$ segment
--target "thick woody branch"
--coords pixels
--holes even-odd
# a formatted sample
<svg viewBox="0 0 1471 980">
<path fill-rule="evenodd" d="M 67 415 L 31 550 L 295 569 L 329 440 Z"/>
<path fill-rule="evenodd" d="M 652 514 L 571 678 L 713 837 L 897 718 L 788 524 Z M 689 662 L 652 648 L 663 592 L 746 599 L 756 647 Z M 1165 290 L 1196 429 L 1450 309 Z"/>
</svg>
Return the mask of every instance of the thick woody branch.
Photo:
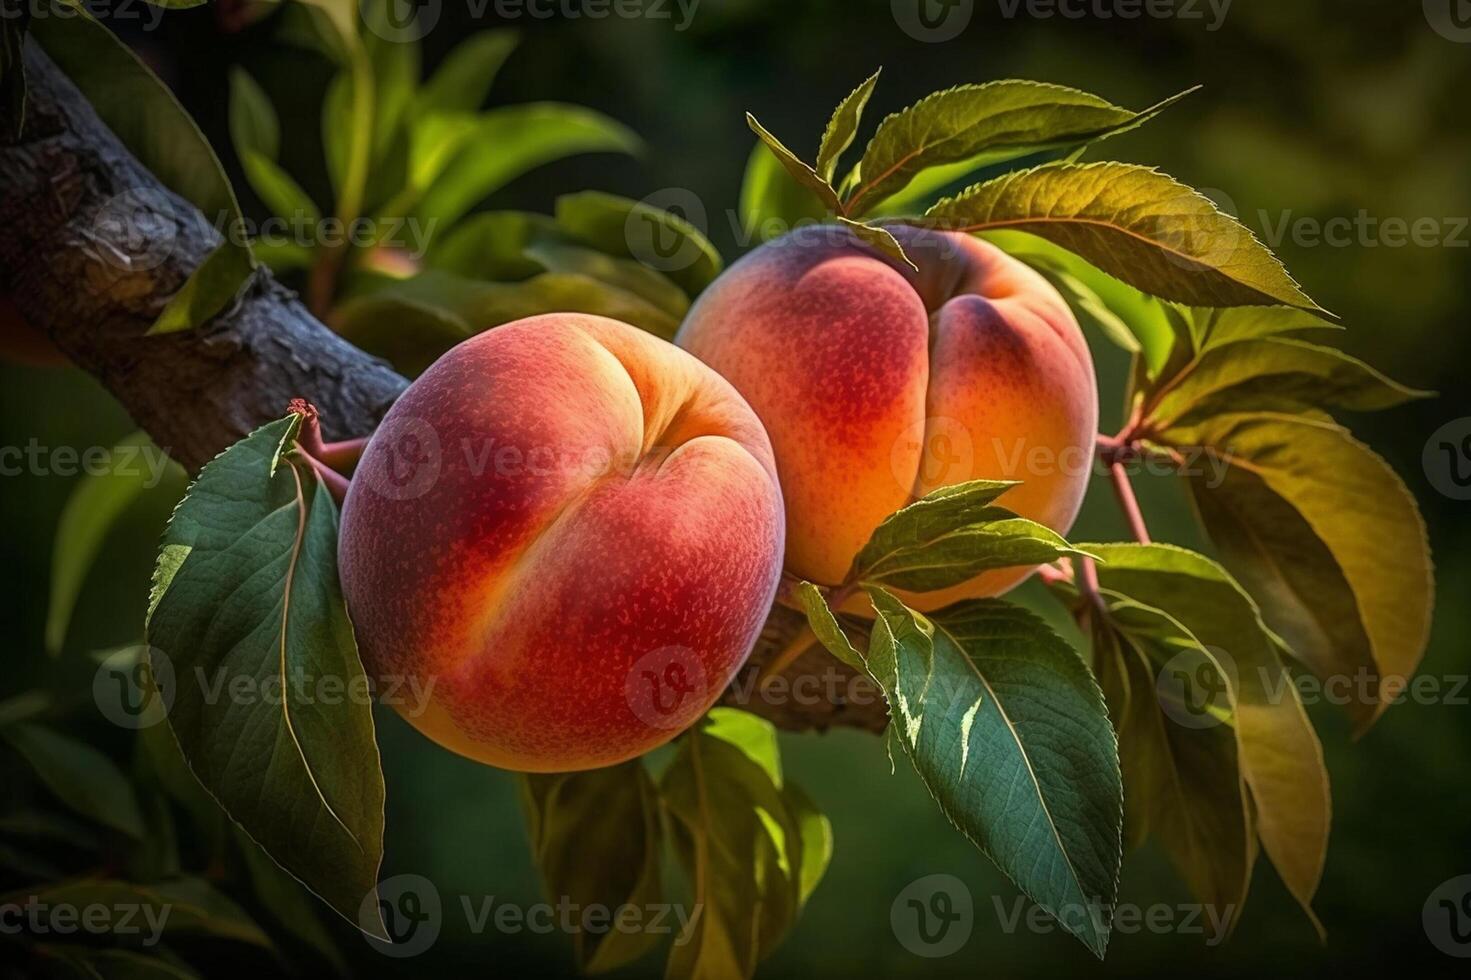
<svg viewBox="0 0 1471 980">
<path fill-rule="evenodd" d="M 162 336 L 144 336 L 167 302 L 221 239 L 211 224 L 186 201 L 164 188 L 105 126 L 79 91 L 31 40 L 24 51 L 30 90 L 24 128 L 19 139 L 0 148 L 0 290 L 78 366 L 98 378 L 147 432 L 183 464 L 193 470 L 258 425 L 282 416 L 291 397 L 306 397 L 319 408 L 329 437 L 340 438 L 368 433 L 408 382 L 385 364 L 349 344 L 308 314 L 296 297 L 261 269 L 231 307 L 197 330 Z M 153 234 L 153 247 L 117 240 L 120 224 L 129 235 Z"/>
<path fill-rule="evenodd" d="M 20 139 L 0 144 L 0 290 L 78 366 L 100 380 L 145 431 L 183 465 L 194 470 L 253 429 L 284 414 L 291 399 L 304 398 L 317 407 L 328 440 L 369 434 L 408 382 L 389 367 L 338 337 L 262 268 L 230 307 L 196 330 L 160 336 L 145 335 L 167 302 L 222 239 L 196 208 L 163 186 L 101 121 L 85 98 L 33 41 L 27 41 L 25 54 L 30 96 Z M 872 686 L 817 647 L 804 652 L 775 682 L 756 684 L 761 669 L 801 625 L 801 615 L 777 606 L 747 666 L 724 700 L 767 717 L 783 729 L 806 730 L 845 724 L 880 732 L 888 720 L 885 705 Z M 153 241 L 117 241 L 119 219 L 133 235 L 154 235 Z"/>
</svg>

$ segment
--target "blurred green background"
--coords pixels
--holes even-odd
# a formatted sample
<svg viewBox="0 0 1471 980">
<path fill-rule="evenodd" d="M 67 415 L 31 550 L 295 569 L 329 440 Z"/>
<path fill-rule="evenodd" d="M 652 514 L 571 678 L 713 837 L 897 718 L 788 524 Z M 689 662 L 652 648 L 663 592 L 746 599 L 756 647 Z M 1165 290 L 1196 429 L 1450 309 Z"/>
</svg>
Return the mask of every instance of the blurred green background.
<svg viewBox="0 0 1471 980">
<path fill-rule="evenodd" d="M 1204 2 L 1198 18 L 1102 17 L 1080 3 L 1081 17 L 1032 17 L 1028 5 L 976 0 L 968 28 L 946 43 L 923 43 L 902 31 L 888 0 L 701 0 L 685 30 L 676 4 L 667 18 L 501 18 L 446 0 L 423 44 L 427 66 L 477 27 L 514 26 L 526 36 L 493 88 L 492 105 L 551 99 L 590 105 L 634 128 L 649 145 L 643 159 L 604 155 L 573 158 L 536 171 L 497 194 L 491 205 L 549 212 L 556 194 L 598 188 L 638 199 L 663 188 L 688 188 L 706 205 L 708 232 L 729 262 L 750 246 L 733 215 L 752 138 L 742 116 L 749 109 L 799 153 L 810 156 L 832 106 L 879 64 L 886 68 L 868 122 L 951 84 L 1014 76 L 1074 85 L 1136 109 L 1200 82 L 1205 88 L 1155 122 L 1089 153 L 1150 164 L 1211 193 L 1265 239 L 1284 219 L 1433 218 L 1448 235 L 1471 213 L 1471 47 L 1436 32 L 1420 2 L 1235 0 L 1219 23 Z M 788 771 L 832 817 L 837 856 L 799 925 L 763 971 L 766 976 L 1225 976 L 1260 970 L 1326 977 L 1358 965 L 1449 974 L 1455 962 L 1432 947 L 1421 924 L 1422 904 L 1440 882 L 1471 871 L 1471 689 L 1459 689 L 1459 702 L 1397 706 L 1359 743 L 1331 706 L 1312 707 L 1328 756 L 1336 815 L 1327 870 L 1316 905 L 1329 937 L 1323 946 L 1264 861 L 1234 939 L 1213 949 L 1198 935 L 1116 933 L 1104 964 L 1063 934 L 1004 933 L 994 901 L 1010 911 L 1017 892 L 946 822 L 903 760 L 892 769 L 881 740 L 849 733 L 783 737 Z M 1442 423 L 1471 414 L 1471 232 L 1460 226 L 1458 242 L 1395 247 L 1374 238 L 1342 244 L 1268 240 L 1307 290 L 1348 325 L 1339 343 L 1408 385 L 1439 390 L 1442 397 L 1353 422 L 1356 431 L 1395 467 L 1421 502 L 1439 570 L 1434 636 L 1421 672 L 1452 679 L 1471 672 L 1471 504 L 1438 494 L 1421 465 L 1426 440 Z M 428 954 L 400 963 L 379 957 L 347 927 L 333 927 L 355 969 L 366 975 L 505 975 L 523 968 L 555 976 L 572 968 L 565 936 L 466 932 L 459 895 L 526 905 L 541 900 L 510 776 L 449 756 L 386 712 L 379 715 L 389 800 L 386 875 L 417 873 L 433 880 L 449 910 L 444 935 Z M 42 645 L 53 531 L 71 480 L 33 474 L 0 479 L 5 519 L 5 631 L 11 650 L 0 697 L 42 682 L 72 694 L 85 715 L 93 666 L 86 653 L 138 638 L 155 544 L 168 506 L 156 499 L 135 508 L 109 540 L 85 587 L 60 668 L 46 665 Z M 330 66 L 276 41 L 269 22 L 226 33 L 217 9 L 167 13 L 159 31 L 124 33 L 172 85 L 231 167 L 225 109 L 229 66 L 244 65 L 271 94 L 284 121 L 283 161 L 321 201 L 329 200 L 316 122 Z M 100 386 L 76 370 L 0 366 L 0 445 L 109 446 L 133 426 Z M 976 930 L 959 953 L 931 961 L 905 950 L 889 927 L 890 904 L 909 882 L 937 871 L 959 875 L 975 898 Z M 1149 849 L 1126 858 L 1122 901 L 1144 905 L 1190 901 L 1161 856 Z M 1162 478 L 1138 485 L 1156 538 L 1200 547 L 1178 486 Z M 1123 536 L 1106 487 L 1097 486 L 1073 538 Z M 1125 364 L 1119 353 L 1098 344 L 1106 416 L 1116 407 Z M 95 718 L 95 743 L 123 757 L 128 736 Z M 657 974 L 662 961 L 651 956 L 628 975 Z"/>
</svg>

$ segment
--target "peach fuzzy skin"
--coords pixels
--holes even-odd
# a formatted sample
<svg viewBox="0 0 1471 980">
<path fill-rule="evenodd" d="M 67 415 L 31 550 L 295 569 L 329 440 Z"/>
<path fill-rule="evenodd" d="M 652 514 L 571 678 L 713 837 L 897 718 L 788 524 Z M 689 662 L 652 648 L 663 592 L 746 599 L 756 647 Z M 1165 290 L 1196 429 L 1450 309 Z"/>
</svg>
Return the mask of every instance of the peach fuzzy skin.
<svg viewBox="0 0 1471 980">
<path fill-rule="evenodd" d="M 680 349 L 615 320 L 555 313 L 507 324 L 463 343 L 444 355 L 399 398 L 366 449 L 344 503 L 339 552 L 343 588 L 366 668 L 389 690 L 430 689 L 426 704 L 398 703 L 399 711 L 427 736 L 453 751 L 493 766 L 524 771 L 568 771 L 609 765 L 640 755 L 672 738 L 706 712 L 741 666 L 769 610 L 780 573 L 785 519 L 770 444 L 754 413 L 728 383 Z"/>
<path fill-rule="evenodd" d="M 699 298 L 675 340 L 733 383 L 761 417 L 773 442 L 787 510 L 787 567 L 796 575 L 828 586 L 844 581 L 855 555 L 885 516 L 936 488 L 978 478 L 1021 480 L 998 503 L 1065 534 L 1076 517 L 1088 480 L 1099 414 L 1096 381 L 1086 341 L 1065 301 L 1039 274 L 994 246 L 970 236 L 898 226 L 890 227 L 920 269 L 917 273 L 881 255 L 835 225 L 803 229 L 760 247 L 734 265 Z M 1026 577 L 1031 568 L 993 570 L 955 588 L 908 598 L 920 609 L 934 609 L 957 599 L 1000 594 Z"/>
</svg>

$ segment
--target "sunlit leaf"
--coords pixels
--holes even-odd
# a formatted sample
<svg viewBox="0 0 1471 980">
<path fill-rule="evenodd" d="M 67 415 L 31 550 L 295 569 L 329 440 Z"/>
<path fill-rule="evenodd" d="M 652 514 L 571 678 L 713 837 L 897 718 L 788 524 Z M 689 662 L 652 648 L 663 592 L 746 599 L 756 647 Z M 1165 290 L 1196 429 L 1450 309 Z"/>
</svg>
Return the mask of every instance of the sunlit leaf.
<svg viewBox="0 0 1471 980">
<path fill-rule="evenodd" d="M 1083 165 L 1055 164 L 1003 175 L 935 204 L 920 222 L 925 225 L 957 231 L 980 232 L 1007 229 L 1029 232 L 1069 249 L 1107 273 L 1160 298 L 1198 306 L 1287 305 L 1316 311 L 1316 305 L 1295 283 L 1272 253 L 1235 219 L 1219 211 L 1209 199 L 1154 169 L 1122 163 L 1100 163 Z"/>
<path fill-rule="evenodd" d="M 882 69 L 868 78 L 843 100 L 835 110 L 825 130 L 820 144 L 815 166 L 815 170 L 822 179 L 830 185 L 841 155 L 853 142 L 865 107 L 873 92 Z"/>
<path fill-rule="evenodd" d="M 1305 713 L 1299 691 L 1280 658 L 1280 641 L 1267 629 L 1253 600 L 1219 565 L 1200 555 L 1170 545 L 1086 544 L 1080 546 L 1104 559 L 1097 569 L 1101 586 L 1172 617 L 1193 635 L 1235 680 L 1235 718 L 1241 764 L 1256 808 L 1256 822 L 1263 846 L 1290 891 L 1312 919 L 1311 902 L 1321 878 L 1328 840 L 1331 804 L 1321 745 Z"/>
<path fill-rule="evenodd" d="M 1207 447 L 1208 455 L 1189 479 L 1192 495 L 1224 562 L 1248 585 L 1270 623 L 1286 637 L 1294 652 L 1322 677 L 1366 677 L 1374 683 L 1347 705 L 1362 730 L 1383 712 L 1416 670 L 1427 643 L 1434 596 L 1433 573 L 1425 527 L 1413 497 L 1400 478 L 1377 456 L 1337 425 L 1318 418 L 1270 413 L 1222 415 L 1160 436 L 1172 444 Z"/>
<path fill-rule="evenodd" d="M 1141 112 L 1127 111 L 1089 93 L 1057 85 L 1020 80 L 1000 80 L 977 85 L 965 85 L 935 93 L 884 120 L 856 166 L 844 212 L 854 217 L 871 212 L 905 189 L 918 175 L 933 168 L 959 165 L 959 172 L 946 171 L 942 183 L 923 190 L 928 193 L 986 165 L 1028 156 L 1045 150 L 1077 147 L 1137 127 L 1180 98 L 1184 93 Z M 904 203 L 918 203 L 924 192 Z"/>
</svg>

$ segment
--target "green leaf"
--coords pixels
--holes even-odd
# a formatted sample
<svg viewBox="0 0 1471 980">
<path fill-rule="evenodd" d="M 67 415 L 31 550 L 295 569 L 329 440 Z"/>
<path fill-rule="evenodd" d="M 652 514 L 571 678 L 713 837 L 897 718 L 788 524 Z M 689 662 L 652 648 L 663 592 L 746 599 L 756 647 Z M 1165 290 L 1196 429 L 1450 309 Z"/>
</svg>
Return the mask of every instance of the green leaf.
<svg viewBox="0 0 1471 980">
<path fill-rule="evenodd" d="M 96 980 L 101 977 L 107 980 L 197 980 L 199 975 L 183 964 L 158 956 L 122 949 L 97 949 L 76 945 L 59 945 L 41 944 L 36 947 L 49 959 L 67 964 L 77 971 L 76 975 L 84 980 Z"/>
<path fill-rule="evenodd" d="M 1331 407 L 1363 412 L 1389 408 L 1430 394 L 1402 386 L 1361 361 L 1334 349 L 1284 337 L 1246 339 L 1210 347 L 1152 396 L 1146 424 L 1157 431 L 1208 419 L 1212 416 L 1234 412 L 1262 410 L 1291 412 Z"/>
<path fill-rule="evenodd" d="M 879 69 L 844 99 L 835 110 L 824 132 L 817 155 L 815 171 L 830 186 L 841 155 L 853 142 L 865 107 L 873 92 L 882 69 Z"/>
<path fill-rule="evenodd" d="M 90 15 L 74 7 L 70 14 L 33 18 L 30 32 L 93 106 L 102 120 L 160 182 L 200 209 L 208 222 L 224 220 L 226 229 L 241 227 L 241 209 L 225 172 L 202 132 L 168 89 L 136 55 Z M 163 310 L 150 332 L 156 334 L 194 328 L 220 312 L 235 296 L 256 265 L 248 245 L 237 235 L 226 235 L 226 241 L 205 260 Z"/>
<path fill-rule="evenodd" d="M 828 217 L 829 211 L 808 189 L 793 178 L 764 143 L 758 140 L 754 146 L 743 176 L 739 207 L 743 231 L 760 242 L 772 240 L 798 227 L 823 221 Z"/>
<path fill-rule="evenodd" d="M 426 257 L 426 264 L 431 268 L 449 272 L 465 278 L 503 281 L 527 279 L 546 269 L 544 265 L 526 254 L 527 248 L 542 237 L 556 235 L 558 231 L 556 221 L 549 216 L 519 211 L 493 211 L 473 215 L 458 223 L 452 230 L 435 239 Z"/>
<path fill-rule="evenodd" d="M 809 582 L 802 582 L 796 588 L 795 597 L 800 608 L 806 615 L 812 631 L 825 648 L 841 661 L 859 671 L 866 672 L 867 668 L 863 657 L 854 647 L 829 606 L 826 598 L 818 586 Z"/>
<path fill-rule="evenodd" d="M 1262 340 L 1310 330 L 1342 330 L 1341 326 L 1304 311 L 1287 307 L 1235 307 L 1231 308 L 1193 308 L 1180 311 L 1189 329 L 1195 351 L 1203 354 L 1218 347 L 1246 340 Z"/>
<path fill-rule="evenodd" d="M 1235 718 L 1241 764 L 1256 808 L 1256 823 L 1262 844 L 1288 888 L 1317 926 L 1310 904 L 1322 875 L 1329 830 L 1331 804 L 1321 745 L 1305 713 L 1298 690 L 1280 659 L 1280 640 L 1263 623 L 1255 602 L 1222 567 L 1202 556 L 1170 545 L 1092 544 L 1080 546 L 1104 559 L 1097 572 L 1101 587 L 1173 616 L 1235 678 Z"/>
<path fill-rule="evenodd" d="M 350 972 L 330 933 L 317 913 L 320 906 L 315 898 L 294 878 L 273 861 L 267 853 L 237 826 L 234 833 L 251 887 L 260 904 L 285 931 L 321 954 L 337 975 L 346 977 Z"/>
<path fill-rule="evenodd" d="M 642 762 L 635 760 L 612 767 L 566 774 L 528 774 L 521 777 L 521 794 L 534 856 L 548 894 L 554 901 L 564 897 L 582 908 L 596 904 L 614 911 L 629 905 L 644 909 L 664 903 L 660 874 L 662 832 L 657 791 Z M 572 936 L 578 968 L 592 974 L 614 969 L 639 959 L 658 943 L 659 934 L 643 929 L 628 931 L 612 928 L 601 934 L 579 929 Z"/>
<path fill-rule="evenodd" d="M 242 166 L 251 185 L 261 200 L 273 213 L 287 219 L 289 223 L 304 222 L 314 225 L 320 221 L 321 215 L 317 205 L 285 170 L 268 158 L 256 152 L 246 151 L 241 156 Z"/>
<path fill-rule="evenodd" d="M 639 296 L 582 274 L 547 273 L 515 283 L 479 282 L 432 269 L 409 279 L 388 282 L 373 292 L 347 300 L 334 311 L 332 321 L 338 332 L 357 346 L 386 359 L 403 373 L 416 374 L 456 343 L 476 333 L 529 316 L 565 312 L 577 312 L 616 318 L 664 338 L 672 337 L 679 324 L 674 317 Z"/>
<path fill-rule="evenodd" d="M 602 152 L 636 155 L 642 151 L 642 142 L 631 130 L 606 116 L 584 107 L 546 102 L 511 106 L 490 110 L 479 116 L 473 131 L 432 184 L 426 185 L 417 212 L 421 219 L 435 221 L 447 228 L 483 199 L 513 179 L 537 167 L 576 154 Z"/>
<path fill-rule="evenodd" d="M 847 580 L 919 592 L 934 591 L 958 585 L 989 569 L 1047 563 L 1067 555 L 1081 554 L 1052 530 L 991 503 L 1016 483 L 1005 481 L 978 480 L 942 488 L 888 516 L 879 526 L 856 556 Z"/>
<path fill-rule="evenodd" d="M 1106 312 L 1098 313 L 1084 300 L 1082 309 L 1075 308 L 1082 318 L 1115 316 L 1135 338 L 1146 375 L 1156 378 L 1172 357 L 1179 334 L 1166 314 L 1166 304 L 1109 275 L 1077 255 L 1052 242 L 1024 232 L 999 231 L 986 233 L 982 237 L 1051 279 L 1053 275 L 1066 276 L 1079 283 L 1101 302 Z M 1119 338 L 1114 341 L 1127 350 L 1133 346 L 1127 339 Z M 1097 325 L 1106 332 L 1113 328 L 1099 320 Z M 1192 347 L 1181 352 L 1186 358 L 1193 352 Z M 1067 296 L 1069 291 L 1063 286 L 1057 287 Z M 1252 312 L 1259 308 L 1239 308 L 1246 312 Z"/>
<path fill-rule="evenodd" d="M 1161 435 L 1172 444 L 1207 447 L 1207 464 L 1188 483 L 1203 521 L 1225 564 L 1243 580 L 1262 607 L 1267 621 L 1287 639 L 1294 653 L 1322 677 L 1367 675 L 1373 683 L 1347 704 L 1361 731 L 1378 718 L 1416 670 L 1427 644 L 1434 598 L 1434 578 L 1425 527 L 1414 498 L 1399 477 L 1380 458 L 1337 425 L 1321 419 L 1268 413 L 1225 415 Z"/>
<path fill-rule="evenodd" d="M 608 255 L 597 250 L 548 237 L 531 243 L 525 250 L 526 256 L 537 262 L 548 272 L 572 274 L 588 277 L 638 297 L 667 314 L 677 327 L 688 311 L 690 303 L 683 289 L 662 273 L 631 259 Z M 672 339 L 673 332 L 663 335 L 666 339 Z"/>
<path fill-rule="evenodd" d="M 772 773 L 773 731 L 764 739 L 755 730 L 770 724 L 742 712 L 728 712 L 725 719 L 695 727 L 681 741 L 679 750 L 662 777 L 661 791 L 669 816 L 675 851 L 694 883 L 692 916 L 671 951 L 666 975 L 672 978 L 715 978 L 748 977 L 790 929 L 830 850 L 828 834 L 804 797 L 793 796 Z"/>
<path fill-rule="evenodd" d="M 748 112 L 746 116 L 748 125 L 792 178 L 801 186 L 811 192 L 828 213 L 841 213 L 842 207 L 837 194 L 829 182 L 825 179 L 811 166 L 802 161 L 778 139 L 761 125 L 754 115 Z"/>
<path fill-rule="evenodd" d="M 879 587 L 867 589 L 877 614 L 869 654 L 870 669 L 888 699 L 902 746 L 946 816 L 1030 897 L 1101 958 L 1107 944 L 1122 851 L 1122 792 L 1116 741 L 1099 688 L 1077 653 L 1034 614 L 1001 600 L 962 601 L 929 618 L 913 611 Z"/>
<path fill-rule="evenodd" d="M 273 162 L 279 157 L 280 131 L 278 117 L 268 97 L 255 80 L 241 68 L 233 67 L 230 72 L 229 125 L 232 141 L 236 151 L 242 158 L 248 153 L 258 154 Z"/>
<path fill-rule="evenodd" d="M 805 904 L 825 874 L 833 856 L 834 844 L 831 822 L 817 807 L 805 791 L 794 783 L 788 782 L 782 786 L 782 794 L 790 817 L 795 825 L 800 846 L 800 857 L 798 863 L 798 906 Z"/>
<path fill-rule="evenodd" d="M 1135 847 L 1153 832 L 1196 898 L 1222 920 L 1216 940 L 1224 939 L 1241 914 L 1256 856 L 1256 840 L 1234 732 L 1229 723 L 1184 726 L 1161 708 L 1168 691 L 1156 678 L 1183 663 L 1213 672 L 1216 679 L 1207 689 L 1229 691 L 1229 682 L 1212 656 L 1178 622 L 1159 611 L 1106 592 L 1107 616 L 1089 616 L 1098 674 L 1119 739 L 1128 838 Z M 1192 658 L 1176 660 L 1184 649 L 1192 651 Z"/>
<path fill-rule="evenodd" d="M 207 464 L 176 511 L 162 542 L 147 630 L 149 646 L 171 660 L 176 676 L 201 678 L 199 683 L 179 684 L 168 720 L 192 771 L 235 821 L 279 863 L 352 922 L 373 890 L 382 854 L 384 792 L 367 686 L 348 621 L 336 567 L 337 511 L 312 469 L 291 453 L 301 417 L 293 415 L 258 429 Z M 325 682 L 340 686 L 343 697 L 319 697 L 309 686 Z"/>
<path fill-rule="evenodd" d="M 80 815 L 138 840 L 144 839 L 146 828 L 136 796 L 126 776 L 109 758 L 88 744 L 34 723 L 18 723 L 0 727 L 0 734 L 34 771 L 39 779 L 54 796 Z"/>
<path fill-rule="evenodd" d="M 681 286 L 689 297 L 696 296 L 719 275 L 723 267 L 721 256 L 702 231 L 681 216 L 642 202 L 594 191 L 559 196 L 554 211 L 558 225 L 574 238 L 608 254 L 632 258 L 658 269 Z"/>
<path fill-rule="evenodd" d="M 849 181 L 853 185 L 843 212 L 855 217 L 879 208 L 909 185 L 919 174 L 936 167 L 959 166 L 959 170 L 946 170 L 942 183 L 924 189 L 929 193 L 984 166 L 1012 160 L 1048 150 L 1075 148 L 1137 127 L 1188 93 L 1183 93 L 1140 112 L 1127 111 L 1089 93 L 1057 85 L 1018 80 L 1000 80 L 978 85 L 965 85 L 939 92 L 883 120 Z"/>
<path fill-rule="evenodd" d="M 476 32 L 450 50 L 421 90 L 417 98 L 416 111 L 423 113 L 440 111 L 469 112 L 479 109 L 486 98 L 497 73 L 519 42 L 521 36 L 515 31 L 502 29 Z"/>
<path fill-rule="evenodd" d="M 835 221 L 851 232 L 862 241 L 875 248 L 883 254 L 908 267 L 915 272 L 919 272 L 918 267 L 909 257 L 901 245 L 891 232 L 880 226 L 867 224 L 839 216 Z"/>
<path fill-rule="evenodd" d="M 273 947 L 271 940 L 241 908 L 202 878 L 188 876 L 144 885 L 112 879 L 88 878 L 27 891 L 35 903 L 52 907 L 69 906 L 79 909 L 98 904 L 112 910 L 132 909 L 132 921 L 143 941 L 160 938 L 149 934 L 151 928 L 161 928 L 164 937 L 187 935 L 230 940 L 268 949 Z"/>
<path fill-rule="evenodd" d="M 975 232 L 1009 229 L 1030 232 L 1079 254 L 1105 272 L 1157 297 L 1198 306 L 1287 305 L 1317 312 L 1318 308 L 1290 277 L 1275 256 L 1235 219 L 1219 211 L 1211 200 L 1156 170 L 1131 164 L 1097 163 L 1084 165 L 1056 164 L 1006 174 L 935 204 L 918 223 L 954 231 Z"/>
<path fill-rule="evenodd" d="M 147 465 L 150 452 L 161 458 L 162 453 L 145 433 L 138 432 L 124 438 L 110 450 L 105 464 L 83 476 L 70 494 L 59 518 L 52 550 L 51 582 L 45 633 L 47 649 L 54 656 L 61 651 L 75 606 L 88 572 L 96 558 L 109 531 L 136 500 L 151 491 L 175 495 L 182 489 L 183 470 L 170 460 L 157 472 Z"/>
</svg>

